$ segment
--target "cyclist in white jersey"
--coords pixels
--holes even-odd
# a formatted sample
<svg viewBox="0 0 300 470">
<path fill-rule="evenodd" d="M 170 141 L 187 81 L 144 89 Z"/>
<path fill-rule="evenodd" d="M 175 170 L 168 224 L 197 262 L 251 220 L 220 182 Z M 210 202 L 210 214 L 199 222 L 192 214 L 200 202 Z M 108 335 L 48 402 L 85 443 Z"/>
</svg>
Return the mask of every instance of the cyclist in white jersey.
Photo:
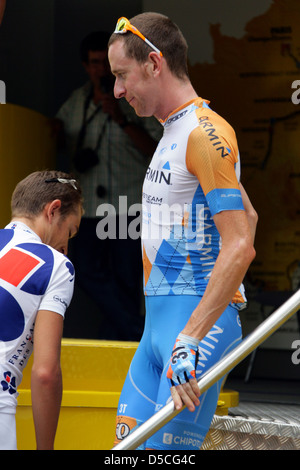
<svg viewBox="0 0 300 470">
<path fill-rule="evenodd" d="M 74 282 L 74 267 L 66 256 L 67 252 L 68 239 L 77 233 L 81 219 L 82 209 L 81 190 L 76 182 L 67 174 L 55 171 L 42 171 L 31 174 L 17 185 L 12 197 L 12 220 L 4 229 L 0 230 L 0 450 L 17 450 L 15 416 L 17 403 L 18 389 L 22 379 L 23 371 L 33 350 L 35 354 L 32 368 L 31 381 L 32 407 L 35 426 L 37 449 L 53 449 L 62 393 L 62 382 L 60 366 L 60 346 L 65 312 L 72 298 Z"/>
<path fill-rule="evenodd" d="M 146 442 L 143 448 L 154 449 L 197 449 L 201 447 L 216 407 L 222 381 L 218 382 L 201 397 L 197 383 L 200 376 L 241 341 L 241 327 L 238 312 L 246 303 L 242 281 L 255 253 L 253 245 L 257 216 L 239 180 L 240 165 L 238 148 L 234 131 L 228 123 L 210 108 L 209 103 L 197 95 L 188 77 L 187 64 L 187 44 L 177 26 L 162 14 L 145 13 L 130 19 L 120 18 L 109 42 L 109 60 L 115 79 L 114 93 L 117 98 L 125 98 L 140 116 L 155 116 L 164 125 L 164 133 L 146 173 L 143 189 L 143 215 L 142 242 L 146 304 L 145 330 L 127 376 L 119 403 L 115 442 L 119 442 L 167 402 L 171 393 L 176 409 L 187 408 Z"/>
</svg>

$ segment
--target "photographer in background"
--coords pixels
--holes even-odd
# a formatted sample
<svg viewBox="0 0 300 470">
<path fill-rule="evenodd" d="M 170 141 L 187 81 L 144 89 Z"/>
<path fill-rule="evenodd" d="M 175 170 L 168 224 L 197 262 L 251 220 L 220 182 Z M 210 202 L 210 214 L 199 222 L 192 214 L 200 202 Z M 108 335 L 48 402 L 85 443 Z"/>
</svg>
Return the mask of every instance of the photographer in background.
<svg viewBox="0 0 300 470">
<path fill-rule="evenodd" d="M 72 246 L 71 256 L 77 271 L 77 283 L 97 305 L 103 320 L 96 338 L 123 340 L 139 340 L 142 332 L 143 320 L 140 310 L 142 269 L 140 249 L 140 239 L 118 239 L 118 229 L 121 217 L 128 225 L 132 219 L 128 216 L 127 211 L 131 205 L 142 202 L 142 183 L 151 156 L 162 133 L 162 126 L 153 118 L 139 118 L 125 100 L 116 100 L 113 95 L 114 78 L 111 74 L 107 56 L 107 45 L 110 34 L 103 32 L 92 32 L 81 42 L 81 60 L 89 79 L 87 83 L 72 93 L 70 97 L 62 106 L 56 116 L 63 128 L 61 143 L 68 158 L 70 169 L 79 175 L 84 196 L 84 216 L 82 220 L 80 234 Z M 97 207 L 102 204 L 111 204 L 115 210 L 117 234 L 108 233 L 106 238 L 99 239 L 96 234 L 96 228 L 99 220 L 96 216 Z M 127 196 L 127 209 L 120 207 L 119 196 Z"/>
</svg>

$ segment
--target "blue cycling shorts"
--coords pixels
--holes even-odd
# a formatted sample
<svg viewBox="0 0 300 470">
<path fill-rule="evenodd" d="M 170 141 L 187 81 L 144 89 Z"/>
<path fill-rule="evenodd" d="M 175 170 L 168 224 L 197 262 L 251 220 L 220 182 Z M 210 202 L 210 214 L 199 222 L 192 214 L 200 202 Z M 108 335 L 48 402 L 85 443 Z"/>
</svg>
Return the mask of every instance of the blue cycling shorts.
<svg viewBox="0 0 300 470">
<path fill-rule="evenodd" d="M 177 337 L 184 327 L 201 299 L 197 296 L 148 296 L 146 300 L 146 313 L 144 333 L 129 369 L 120 398 L 118 407 L 115 444 L 119 442 L 149 418 L 157 411 L 168 403 L 170 396 L 170 385 L 166 375 L 173 347 Z M 139 449 L 170 450 L 196 450 L 200 448 L 209 429 L 211 421 L 215 412 L 223 378 L 200 396 L 200 404 L 193 413 L 185 409 L 145 442 Z M 197 380 L 217 362 L 240 343 L 242 335 L 238 310 L 230 305 L 223 313 L 207 335 L 199 344 L 199 358 L 196 370 L 196 376 Z"/>
</svg>

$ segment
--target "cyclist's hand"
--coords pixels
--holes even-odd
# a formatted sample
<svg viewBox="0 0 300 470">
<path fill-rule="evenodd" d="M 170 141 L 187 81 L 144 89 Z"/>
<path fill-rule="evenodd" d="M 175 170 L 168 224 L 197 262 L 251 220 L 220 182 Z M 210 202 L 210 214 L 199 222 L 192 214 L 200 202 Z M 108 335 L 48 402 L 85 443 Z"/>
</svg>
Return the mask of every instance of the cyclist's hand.
<svg viewBox="0 0 300 470">
<path fill-rule="evenodd" d="M 176 409 L 180 409 L 184 403 L 190 411 L 194 411 L 195 407 L 199 405 L 199 400 L 200 392 L 196 378 L 196 368 L 198 357 L 198 348 L 199 340 L 190 336 L 179 334 L 173 349 L 167 376 L 171 383 L 171 392 L 174 403 Z"/>
</svg>

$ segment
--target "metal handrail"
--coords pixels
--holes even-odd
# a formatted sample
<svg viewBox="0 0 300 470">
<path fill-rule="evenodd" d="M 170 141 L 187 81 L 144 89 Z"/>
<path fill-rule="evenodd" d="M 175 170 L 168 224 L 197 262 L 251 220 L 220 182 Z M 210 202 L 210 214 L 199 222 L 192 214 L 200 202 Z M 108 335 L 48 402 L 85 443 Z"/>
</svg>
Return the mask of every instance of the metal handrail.
<svg viewBox="0 0 300 470">
<path fill-rule="evenodd" d="M 205 374 L 201 378 L 198 382 L 201 394 L 205 391 L 221 378 L 228 373 L 240 362 L 270 336 L 298 310 L 300 305 L 300 289 L 295 293 L 289 299 L 263 322 L 234 349 L 221 360 L 217 363 Z M 151 417 L 123 440 L 115 446 L 112 450 L 134 450 L 184 409 L 184 407 L 180 410 L 175 410 L 173 401 L 171 401 Z"/>
</svg>

